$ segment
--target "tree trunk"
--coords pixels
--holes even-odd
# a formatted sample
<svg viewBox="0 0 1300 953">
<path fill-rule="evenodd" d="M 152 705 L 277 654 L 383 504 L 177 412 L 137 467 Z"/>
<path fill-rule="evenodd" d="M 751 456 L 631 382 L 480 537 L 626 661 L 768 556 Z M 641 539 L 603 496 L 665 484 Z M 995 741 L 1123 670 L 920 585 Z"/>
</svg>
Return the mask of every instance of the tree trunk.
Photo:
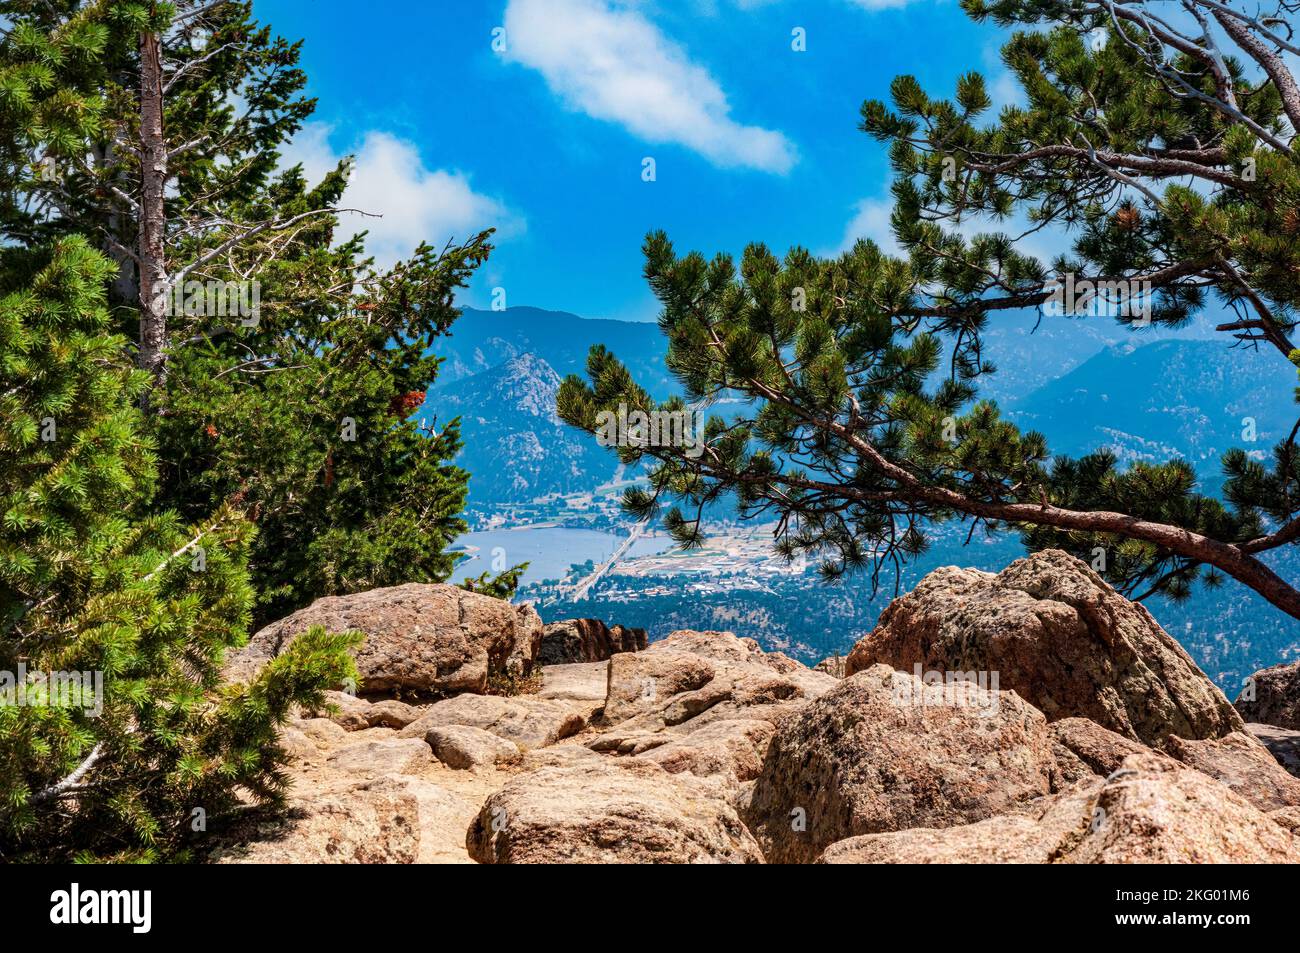
<svg viewBox="0 0 1300 953">
<path fill-rule="evenodd" d="M 138 365 L 153 376 L 155 385 L 164 378 L 169 283 L 166 266 L 164 241 L 165 217 L 164 197 L 167 174 L 167 149 L 163 134 L 163 84 L 160 39 L 156 33 L 144 32 L 140 38 L 141 74 L 140 101 L 140 152 L 142 179 L 138 249 L 140 264 L 139 289 L 140 321 Z"/>
</svg>

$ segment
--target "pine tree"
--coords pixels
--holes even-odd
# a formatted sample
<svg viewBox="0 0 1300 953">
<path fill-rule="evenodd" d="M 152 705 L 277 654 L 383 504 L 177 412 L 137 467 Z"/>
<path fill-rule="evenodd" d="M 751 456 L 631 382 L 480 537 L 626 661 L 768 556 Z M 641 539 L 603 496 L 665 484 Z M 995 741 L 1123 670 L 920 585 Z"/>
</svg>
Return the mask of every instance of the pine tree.
<svg viewBox="0 0 1300 953">
<path fill-rule="evenodd" d="M 337 243 L 338 207 L 351 168 L 346 161 L 314 186 L 298 170 L 279 170 L 279 152 L 314 110 L 298 62 L 299 48 L 255 21 L 248 3 L 63 0 L 56 4 L 0 0 L 0 11 L 12 20 L 0 48 L 0 238 L 31 245 L 68 233 L 84 234 L 118 265 L 109 288 L 118 327 L 137 341 L 136 360 L 154 378 L 145 393 L 160 458 L 160 502 L 195 520 L 235 498 L 259 529 L 249 556 L 259 624 L 322 596 L 400 582 L 446 580 L 457 559 L 445 549 L 462 531 L 467 475 L 451 463 L 460 446 L 457 421 L 408 420 L 438 373 L 432 351 L 458 315 L 452 297 L 490 253 L 489 231 L 437 250 L 423 247 L 394 269 L 376 269 L 364 250 L 364 236 Z"/>
<path fill-rule="evenodd" d="M 175 514 L 152 506 L 158 464 L 137 403 L 149 374 L 131 367 L 122 336 L 113 333 L 103 291 L 116 266 L 79 239 L 60 240 L 48 253 L 10 247 L 0 252 L 0 696 L 0 855 L 5 859 L 89 859 L 144 860 L 184 858 L 197 837 L 239 806 L 276 802 L 283 796 L 285 755 L 276 744 L 276 728 L 294 704 L 320 705 L 324 688 L 356 675 L 348 650 L 358 637 L 313 630 L 247 685 L 221 686 L 218 674 L 224 652 L 243 639 L 252 595 L 243 563 L 253 528 L 229 506 L 188 528 Z"/>
<path fill-rule="evenodd" d="M 1270 568 L 1260 555 L 1300 541 L 1300 459 L 1293 432 L 1264 463 L 1235 448 L 1222 458 L 1226 481 L 1221 499 L 1201 493 L 1192 466 L 1181 460 L 1123 468 L 1103 451 L 1077 460 L 1051 457 L 1042 434 L 1021 432 L 978 394 L 979 378 L 994 371 L 981 352 L 982 335 L 991 312 L 1046 306 L 1072 278 L 1106 289 L 1139 289 L 1130 300 L 1110 302 L 1120 323 L 1178 325 L 1215 304 L 1236 313 L 1218 328 L 1235 341 L 1299 359 L 1290 339 L 1300 298 L 1300 175 L 1293 140 L 1300 123 L 1300 90 L 1286 56 L 1297 53 L 1285 15 L 1263 19 L 1211 0 L 1187 0 L 1188 21 L 1173 24 L 1153 11 L 1159 4 L 1043 0 L 963 0 L 973 17 L 1033 27 L 1013 35 L 1002 56 L 1024 90 L 1027 106 L 1006 106 L 994 121 L 984 79 L 974 72 L 959 80 L 954 101 L 931 99 L 912 76 L 891 85 L 892 105 L 869 100 L 862 108 L 863 130 L 888 145 L 895 172 L 893 230 L 907 257 L 891 257 L 867 240 L 835 260 L 820 260 L 796 247 L 781 261 L 760 244 L 749 247 L 738 267 L 728 256 L 677 255 L 661 232 L 646 239 L 646 275 L 663 308 L 660 323 L 670 342 L 669 363 L 695 406 L 738 395 L 747 409 L 730 419 L 710 418 L 705 449 L 635 444 L 618 451 L 626 462 L 652 460 L 651 489 L 627 494 L 628 509 L 644 516 L 671 499 L 667 523 L 685 545 L 699 541 L 704 507 L 733 492 L 746 514 L 775 513 L 783 554 L 822 554 L 828 578 L 857 567 L 896 565 L 924 550 L 931 525 L 959 517 L 975 532 L 1014 528 L 1031 548 L 1060 546 L 1094 563 L 1100 549 L 1109 579 L 1127 594 L 1186 596 L 1197 579 L 1213 586 L 1229 575 L 1300 618 L 1300 591 Z M 612 354 L 597 348 L 589 358 L 588 379 L 565 381 L 557 401 L 564 420 L 595 433 L 602 410 L 684 411 L 686 403 L 656 406 Z M 964 235 L 958 225 L 973 217 L 1005 218 L 1017 212 L 1032 230 L 1058 227 L 1073 237 L 1072 253 L 1047 264 L 1027 253 L 1014 234 Z"/>
</svg>

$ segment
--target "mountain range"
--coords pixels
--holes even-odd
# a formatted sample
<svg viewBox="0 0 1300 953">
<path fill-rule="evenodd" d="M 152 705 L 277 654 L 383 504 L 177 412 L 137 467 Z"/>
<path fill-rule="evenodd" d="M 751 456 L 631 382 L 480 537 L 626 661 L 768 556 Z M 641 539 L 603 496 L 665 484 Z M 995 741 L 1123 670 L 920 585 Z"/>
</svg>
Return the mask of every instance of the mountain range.
<svg viewBox="0 0 1300 953">
<path fill-rule="evenodd" d="M 473 504 L 521 503 L 547 495 L 581 492 L 606 482 L 614 473 L 618 462 L 587 435 L 563 424 L 556 413 L 556 396 L 562 379 L 548 362 L 530 351 L 507 358 L 503 363 L 445 385 L 429 395 L 429 405 L 443 419 L 459 415 L 465 447 L 457 462 L 471 473 L 470 499 Z"/>
<path fill-rule="evenodd" d="M 1104 349 L 1061 376 L 1026 395 L 1006 402 L 1005 411 L 1023 429 L 1038 429 L 1047 435 L 1053 452 L 1077 456 L 1105 446 L 1114 451 L 1122 463 L 1159 461 L 1182 456 L 1212 485 L 1219 479 L 1219 461 L 1226 450 L 1237 446 L 1264 456 L 1291 431 L 1298 412 L 1292 395 L 1296 378 L 1294 369 L 1271 350 L 1228 349 L 1222 341 L 1194 340 L 1163 340 L 1141 345 L 1130 342 Z"/>
</svg>

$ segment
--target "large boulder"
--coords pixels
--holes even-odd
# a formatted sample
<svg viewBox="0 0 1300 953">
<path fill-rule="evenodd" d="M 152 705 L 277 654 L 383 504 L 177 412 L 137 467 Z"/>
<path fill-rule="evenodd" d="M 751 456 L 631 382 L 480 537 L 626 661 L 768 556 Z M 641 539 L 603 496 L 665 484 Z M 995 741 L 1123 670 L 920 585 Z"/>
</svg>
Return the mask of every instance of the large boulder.
<svg viewBox="0 0 1300 953">
<path fill-rule="evenodd" d="M 1051 723 L 1049 728 L 1052 739 L 1058 775 L 1057 784 L 1065 784 L 1107 776 L 1117 769 L 1128 756 L 1153 753 L 1145 745 L 1115 733 L 1087 719 L 1071 717 Z"/>
<path fill-rule="evenodd" d="M 785 719 L 777 729 L 742 815 L 770 862 L 811 862 L 831 843 L 854 835 L 920 827 L 945 827 L 973 822 L 1008 811 L 1019 803 L 1051 793 L 1055 768 L 1051 737 L 1044 717 L 1012 692 L 992 692 L 968 681 L 936 686 L 882 664 L 847 678 Z"/>
<path fill-rule="evenodd" d="M 603 621 L 591 619 L 571 619 L 548 624 L 544 628 L 538 659 L 544 665 L 605 661 L 617 653 L 642 651 L 647 647 L 648 637 L 645 629 L 630 628 L 619 625 L 608 626 Z"/>
<path fill-rule="evenodd" d="M 460 695 L 425 707 L 422 716 L 398 732 L 398 737 L 426 739 L 431 729 L 457 725 L 479 728 L 526 749 L 550 745 L 581 730 L 585 724 L 585 717 L 568 703 L 525 696 L 506 697 L 496 696 Z"/>
<path fill-rule="evenodd" d="M 1292 730 L 1300 730 L 1300 661 L 1274 666 L 1257 672 L 1248 679 L 1235 703 L 1236 709 L 1247 722 L 1260 723 Z"/>
<path fill-rule="evenodd" d="M 516 777 L 487 799 L 467 833 L 466 844 L 471 857 L 482 863 L 762 863 L 762 854 L 732 807 L 711 787 L 688 776 L 673 777 L 658 765 L 633 759 L 594 758 L 536 770 Z"/>
<path fill-rule="evenodd" d="M 607 695 L 604 707 L 604 717 L 610 724 L 659 708 L 666 700 L 685 693 L 697 691 L 715 679 L 716 669 L 708 660 L 689 653 L 667 650 L 616 656 L 609 661 L 607 672 Z"/>
<path fill-rule="evenodd" d="M 824 863 L 1056 863 L 1115 864 L 1298 863 L 1300 855 L 1296 839 L 1279 821 L 1289 820 L 1281 811 L 1276 821 L 1214 780 L 1155 753 L 1128 756 L 1112 776 L 1025 804 L 1018 811 L 968 825 L 941 829 L 915 829 L 853 837 L 831 845 L 820 858 Z"/>
<path fill-rule="evenodd" d="M 246 647 L 230 655 L 225 669 L 228 680 L 246 680 L 314 624 L 332 631 L 360 631 L 366 638 L 355 654 L 364 694 L 400 692 L 428 695 L 486 691 L 490 678 L 511 671 L 526 671 L 535 663 L 544 627 L 532 606 L 520 606 L 445 584 L 408 584 L 344 596 L 325 597 L 256 633 Z"/>
<path fill-rule="evenodd" d="M 1016 561 L 996 575 L 948 566 L 928 574 L 913 591 L 890 604 L 874 630 L 857 643 L 847 659 L 846 671 L 850 676 L 880 662 L 909 672 L 984 673 L 1002 690 L 1013 690 L 1053 721 L 1077 715 L 1148 746 L 1163 747 L 1169 735 L 1190 739 L 1216 738 L 1242 729 L 1245 724 L 1221 692 L 1142 606 L 1119 595 L 1085 563 L 1061 551 L 1047 550 Z"/>
</svg>

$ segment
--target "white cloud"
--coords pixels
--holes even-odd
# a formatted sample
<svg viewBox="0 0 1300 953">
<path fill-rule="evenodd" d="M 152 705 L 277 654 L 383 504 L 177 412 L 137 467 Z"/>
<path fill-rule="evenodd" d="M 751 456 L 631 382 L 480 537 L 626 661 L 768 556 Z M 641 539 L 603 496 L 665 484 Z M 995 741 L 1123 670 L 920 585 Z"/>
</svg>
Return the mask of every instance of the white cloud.
<svg viewBox="0 0 1300 953">
<path fill-rule="evenodd" d="M 890 223 L 890 217 L 893 205 L 892 198 L 888 193 L 882 198 L 869 198 L 858 201 L 853 207 L 853 215 L 846 227 L 840 244 L 832 253 L 837 254 L 851 250 L 858 239 L 871 239 L 886 255 L 903 256 L 903 251 L 894 237 Z"/>
<path fill-rule="evenodd" d="M 635 10 L 614 6 L 604 0 L 510 0 L 505 15 L 507 58 L 541 72 L 551 90 L 570 107 L 595 118 L 618 123 L 637 136 L 651 143 L 675 143 L 688 147 L 720 167 L 748 167 L 784 175 L 796 161 L 796 148 L 781 132 L 733 121 L 725 93 L 707 70 L 691 61 L 686 51 Z"/>
<path fill-rule="evenodd" d="M 382 217 L 344 216 L 344 224 L 355 226 L 348 232 L 368 230 L 367 249 L 381 267 L 391 265 L 409 256 L 422 240 L 439 247 L 450 238 L 463 239 L 488 227 L 498 228 L 497 239 L 520 233 L 525 227 L 523 220 L 498 200 L 475 191 L 465 173 L 427 168 L 415 144 L 381 131 L 366 132 L 355 150 L 355 170 L 339 205 Z M 302 164 L 308 181 L 315 184 L 343 158 L 330 144 L 331 127 L 322 123 L 309 123 L 297 136 L 285 155 L 285 165 Z"/>
</svg>

